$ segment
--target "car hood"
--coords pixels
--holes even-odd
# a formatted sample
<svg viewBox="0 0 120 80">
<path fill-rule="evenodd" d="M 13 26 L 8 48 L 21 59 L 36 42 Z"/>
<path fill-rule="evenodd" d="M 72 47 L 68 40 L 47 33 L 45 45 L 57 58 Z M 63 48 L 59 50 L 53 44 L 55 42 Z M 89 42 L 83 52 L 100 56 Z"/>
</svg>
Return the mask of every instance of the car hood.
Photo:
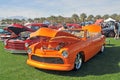
<svg viewBox="0 0 120 80">
<path fill-rule="evenodd" d="M 14 34 L 18 35 L 22 32 L 24 31 L 28 31 L 33 32 L 31 29 L 25 26 L 18 24 L 14 24 L 10 25 L 8 27 L 4 28 L 6 30 L 12 33 L 16 33 Z"/>
</svg>

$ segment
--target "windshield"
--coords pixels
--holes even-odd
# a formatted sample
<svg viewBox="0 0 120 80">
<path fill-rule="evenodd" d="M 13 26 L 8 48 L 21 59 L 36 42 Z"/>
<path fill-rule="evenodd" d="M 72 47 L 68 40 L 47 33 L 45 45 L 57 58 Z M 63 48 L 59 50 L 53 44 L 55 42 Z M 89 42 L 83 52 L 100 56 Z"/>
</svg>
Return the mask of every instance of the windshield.
<svg viewBox="0 0 120 80">
<path fill-rule="evenodd" d="M 78 37 L 83 38 L 85 33 L 85 31 L 83 30 L 66 30 L 68 31 L 64 31 L 70 33 Z"/>
</svg>

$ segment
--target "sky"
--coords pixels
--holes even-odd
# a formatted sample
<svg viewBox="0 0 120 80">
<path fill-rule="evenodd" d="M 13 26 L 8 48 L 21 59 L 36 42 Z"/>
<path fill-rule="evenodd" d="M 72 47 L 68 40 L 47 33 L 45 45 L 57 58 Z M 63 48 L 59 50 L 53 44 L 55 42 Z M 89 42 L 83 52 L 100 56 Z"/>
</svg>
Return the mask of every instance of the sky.
<svg viewBox="0 0 120 80">
<path fill-rule="evenodd" d="M 0 17 L 4 17 L 17 16 L 22 16 L 30 18 L 43 17 L 48 17 L 53 15 L 56 16 L 62 15 L 60 16 L 68 17 L 73 16 L 71 15 L 75 13 L 79 15 L 82 13 L 87 13 L 85 14 L 89 15 L 91 14 L 95 16 L 96 15 L 101 15 L 108 14 L 110 15 L 115 13 L 120 14 L 120 0 L 0 0 Z"/>
</svg>

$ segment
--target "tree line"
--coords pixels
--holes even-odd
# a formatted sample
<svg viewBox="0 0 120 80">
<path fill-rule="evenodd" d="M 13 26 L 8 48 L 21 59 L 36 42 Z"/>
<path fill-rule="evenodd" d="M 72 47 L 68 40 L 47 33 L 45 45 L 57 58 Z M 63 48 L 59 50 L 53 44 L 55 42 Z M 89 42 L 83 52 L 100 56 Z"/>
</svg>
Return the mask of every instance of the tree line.
<svg viewBox="0 0 120 80">
<path fill-rule="evenodd" d="M 16 23 L 21 23 L 32 22 L 36 22 L 41 23 L 45 21 L 46 20 L 52 23 L 64 23 L 62 22 L 67 23 L 78 23 L 88 21 L 96 21 L 96 19 L 106 19 L 110 17 L 116 20 L 120 20 L 120 14 L 115 14 L 117 13 L 111 14 L 113 15 L 106 14 L 102 16 L 103 15 L 97 15 L 95 16 L 91 14 L 92 15 L 87 15 L 86 13 L 82 13 L 79 15 L 75 13 L 70 17 L 64 17 L 60 15 L 59 16 L 55 16 L 53 15 L 49 17 L 42 17 L 38 18 L 40 17 L 36 18 L 32 19 L 33 18 L 28 18 L 27 20 L 23 19 L 22 20 L 18 19 L 3 19 L 1 20 L 2 24 L 7 23 L 7 24 Z"/>
</svg>

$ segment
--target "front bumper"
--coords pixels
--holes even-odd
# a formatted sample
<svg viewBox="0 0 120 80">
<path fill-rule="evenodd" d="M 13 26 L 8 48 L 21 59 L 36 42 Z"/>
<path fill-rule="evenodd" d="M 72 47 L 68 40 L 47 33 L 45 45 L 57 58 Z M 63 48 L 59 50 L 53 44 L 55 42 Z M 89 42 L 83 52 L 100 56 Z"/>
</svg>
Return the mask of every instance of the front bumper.
<svg viewBox="0 0 120 80">
<path fill-rule="evenodd" d="M 0 36 L 0 41 L 3 41 L 11 37 L 10 36 L 10 35 L 6 36 Z"/>
<path fill-rule="evenodd" d="M 20 50 L 8 49 L 4 49 L 7 51 L 11 53 L 27 53 L 27 50 Z"/>
<path fill-rule="evenodd" d="M 52 70 L 65 71 L 69 71 L 73 69 L 74 67 L 74 65 L 68 64 L 51 64 L 47 63 L 39 62 L 29 59 L 27 60 L 27 64 L 37 68 L 44 69 Z"/>
</svg>

